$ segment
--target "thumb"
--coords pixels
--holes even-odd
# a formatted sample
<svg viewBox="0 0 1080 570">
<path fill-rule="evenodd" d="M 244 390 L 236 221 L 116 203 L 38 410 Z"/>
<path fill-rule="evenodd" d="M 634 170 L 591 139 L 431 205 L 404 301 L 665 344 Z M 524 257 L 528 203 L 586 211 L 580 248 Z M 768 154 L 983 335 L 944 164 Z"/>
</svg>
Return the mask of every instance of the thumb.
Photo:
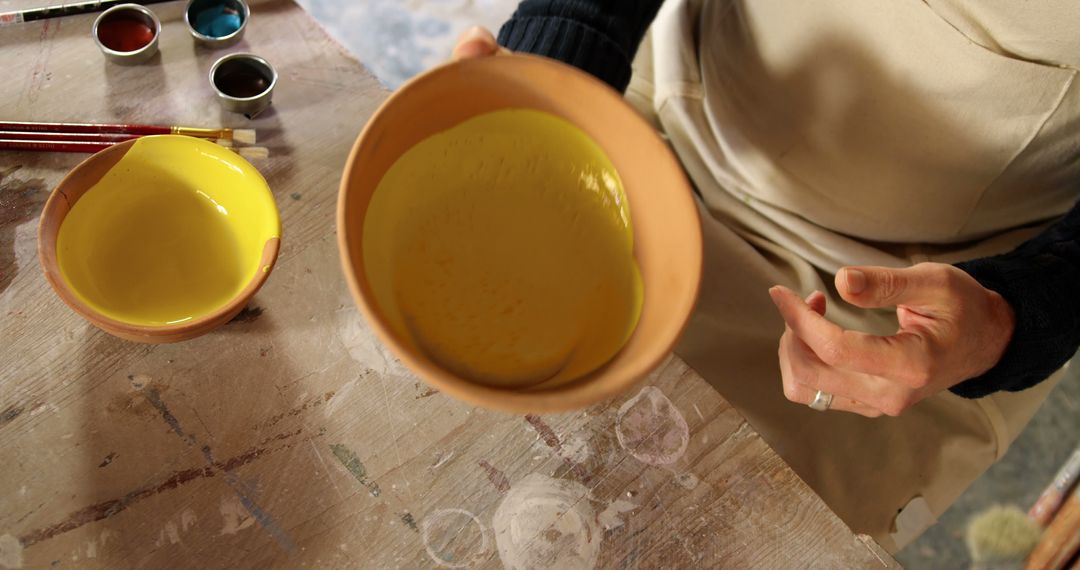
<svg viewBox="0 0 1080 570">
<path fill-rule="evenodd" d="M 835 277 L 835 285 L 842 298 L 853 305 L 864 308 L 884 308 L 902 305 L 921 306 L 933 305 L 940 301 L 945 290 L 943 280 L 945 273 L 941 268 L 942 264 L 930 263 L 922 263 L 906 268 L 894 268 L 867 266 L 842 268 Z"/>
<path fill-rule="evenodd" d="M 502 51 L 493 34 L 488 30 L 480 26 L 474 26 L 467 29 L 460 35 L 452 53 L 452 59 L 456 61 L 494 55 Z"/>
</svg>

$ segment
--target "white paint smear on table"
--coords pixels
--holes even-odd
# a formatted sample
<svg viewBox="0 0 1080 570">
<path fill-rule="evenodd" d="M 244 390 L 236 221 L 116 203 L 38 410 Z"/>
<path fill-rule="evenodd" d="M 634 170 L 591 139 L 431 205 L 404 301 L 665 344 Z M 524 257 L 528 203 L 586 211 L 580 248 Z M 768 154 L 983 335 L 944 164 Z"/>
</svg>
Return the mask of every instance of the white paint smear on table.
<svg viewBox="0 0 1080 570">
<path fill-rule="evenodd" d="M 103 551 L 108 541 L 115 533 L 107 529 L 103 529 L 100 535 L 100 540 L 91 539 L 87 542 L 86 549 L 86 558 L 94 558 L 102 551 Z"/>
<path fill-rule="evenodd" d="M 561 443 L 562 456 L 566 459 L 578 464 L 583 463 L 591 456 L 591 449 L 587 440 L 577 436 L 574 436 Z"/>
<path fill-rule="evenodd" d="M 421 523 L 421 538 L 427 553 L 432 560 L 441 566 L 449 568 L 466 568 L 486 558 L 489 554 L 489 537 L 483 525 L 477 516 L 461 508 L 438 509 L 425 517 Z"/>
<path fill-rule="evenodd" d="M 587 488 L 576 482 L 557 479 L 534 473 L 513 484 L 495 512 L 492 524 L 500 558 L 507 570 L 527 570 L 557 568 L 567 570 L 589 570 L 595 566 L 599 555 L 602 535 L 592 524 L 595 519 Z"/>
<path fill-rule="evenodd" d="M 324 412 L 324 417 L 330 417 L 333 413 L 343 402 L 347 400 L 357 383 L 356 379 L 353 379 L 344 384 L 327 403 Z"/>
<path fill-rule="evenodd" d="M 167 522 L 163 531 L 164 535 L 168 538 L 170 544 L 177 544 L 181 542 L 178 526 L 173 521 Z"/>
<path fill-rule="evenodd" d="M 455 452 L 456 451 L 452 450 L 447 453 L 439 452 L 435 452 L 433 455 L 433 463 L 428 468 L 432 470 L 440 467 L 454 456 Z"/>
<path fill-rule="evenodd" d="M 37 240 L 38 224 L 36 217 L 15 227 L 13 248 L 15 255 L 15 266 L 12 270 L 12 275 L 16 275 L 20 272 L 38 266 Z M 13 181 L 16 185 L 19 181 Z"/>
<path fill-rule="evenodd" d="M 21 568 L 23 563 L 22 556 L 23 547 L 17 538 L 9 534 L 5 534 L 0 537 L 0 566 L 9 569 Z"/>
<path fill-rule="evenodd" d="M 155 542 L 155 546 L 163 546 L 167 540 L 169 544 L 179 544 L 182 540 L 181 535 L 194 525 L 197 520 L 195 512 L 190 508 L 185 508 L 179 518 L 179 522 L 167 521 Z M 88 552 L 88 558 L 95 557 Z M 103 535 L 102 540 L 104 544 L 105 537 Z"/>
<path fill-rule="evenodd" d="M 597 516 L 597 520 L 604 530 L 611 530 L 622 526 L 624 521 L 621 515 L 639 508 L 640 505 L 620 499 L 617 499 L 609 504 L 608 507 Z"/>
<path fill-rule="evenodd" d="M 687 422 L 681 413 L 667 397 L 656 387 L 646 386 L 633 398 L 624 403 L 619 409 L 616 420 L 616 433 L 619 444 L 640 461 L 652 465 L 667 465 L 675 462 L 684 455 L 689 441 L 689 430 Z"/>
<path fill-rule="evenodd" d="M 408 369 L 376 338 L 374 333 L 363 322 L 358 310 L 350 308 L 336 313 L 340 322 L 337 328 L 340 340 L 353 360 L 359 363 L 366 368 L 382 374 L 412 377 Z"/>
<path fill-rule="evenodd" d="M 189 528 L 193 526 L 197 520 L 196 514 L 194 512 L 191 508 L 186 508 L 181 515 L 181 531 L 186 532 Z"/>
<path fill-rule="evenodd" d="M 223 500 L 220 506 L 220 512 L 223 518 L 223 528 L 218 535 L 235 534 L 241 530 L 245 529 L 254 525 L 255 521 L 236 495 L 230 495 Z"/>
</svg>

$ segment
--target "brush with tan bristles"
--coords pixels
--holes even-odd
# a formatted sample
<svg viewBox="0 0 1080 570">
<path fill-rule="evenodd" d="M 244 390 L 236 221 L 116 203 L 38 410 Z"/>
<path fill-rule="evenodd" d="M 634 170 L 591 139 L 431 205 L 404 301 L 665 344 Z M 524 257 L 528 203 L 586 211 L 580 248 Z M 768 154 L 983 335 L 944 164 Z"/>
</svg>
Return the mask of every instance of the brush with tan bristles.
<svg viewBox="0 0 1080 570">
<path fill-rule="evenodd" d="M 226 147 L 229 148 L 241 156 L 249 160 L 264 160 L 269 158 L 269 148 L 258 146 L 249 146 L 247 147 Z"/>
<path fill-rule="evenodd" d="M 997 505 L 973 517 L 968 526 L 966 536 L 966 541 L 973 563 L 972 568 L 978 570 L 1021 570 L 1024 566 L 1024 561 L 1038 543 L 1041 535 L 1041 528 L 1018 507 Z"/>
<path fill-rule="evenodd" d="M 89 135 L 135 135 L 139 136 L 167 134 L 176 134 L 208 139 L 220 139 L 229 140 L 244 144 L 254 144 L 256 140 L 256 131 L 252 129 L 208 128 L 130 124 L 57 123 L 45 122 L 28 122 L 0 121 L 0 132 L 11 133 L 55 133 Z M 0 137 L 6 140 L 14 138 L 14 134 L 9 137 Z"/>
<path fill-rule="evenodd" d="M 1078 446 L 1027 514 L 1014 506 L 994 506 L 972 518 L 967 529 L 966 541 L 976 569 L 985 570 L 1063 568 L 1065 563 L 1057 564 L 1058 557 L 1068 561 L 1070 548 L 1073 554 L 1080 546 L 1080 470 L 1080 446 Z"/>
</svg>

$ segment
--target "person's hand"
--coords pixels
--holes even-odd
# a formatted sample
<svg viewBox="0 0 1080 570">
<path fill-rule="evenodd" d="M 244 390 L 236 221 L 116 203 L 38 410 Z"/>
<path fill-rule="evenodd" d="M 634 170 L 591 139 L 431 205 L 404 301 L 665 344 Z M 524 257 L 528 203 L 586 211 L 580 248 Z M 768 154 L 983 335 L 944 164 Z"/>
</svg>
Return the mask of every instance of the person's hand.
<svg viewBox="0 0 1080 570">
<path fill-rule="evenodd" d="M 895 307 L 900 328 L 894 336 L 878 336 L 842 329 L 825 318 L 826 298 L 816 291 L 804 301 L 787 287 L 775 286 L 768 291 L 787 325 L 778 349 L 785 396 L 794 403 L 809 404 L 819 390 L 833 395 L 832 408 L 868 416 L 897 415 L 924 398 L 989 370 L 1001 359 L 1016 326 L 1012 309 L 1000 295 L 983 287 L 965 272 L 948 264 L 924 263 L 907 268 L 851 267 L 839 270 L 834 283 L 843 300 L 863 308 Z"/>
<path fill-rule="evenodd" d="M 502 53 L 510 53 L 507 49 L 499 46 L 493 34 L 485 28 L 479 26 L 475 26 L 466 30 L 460 35 L 452 53 L 452 60 L 456 61 L 494 55 Z"/>
</svg>

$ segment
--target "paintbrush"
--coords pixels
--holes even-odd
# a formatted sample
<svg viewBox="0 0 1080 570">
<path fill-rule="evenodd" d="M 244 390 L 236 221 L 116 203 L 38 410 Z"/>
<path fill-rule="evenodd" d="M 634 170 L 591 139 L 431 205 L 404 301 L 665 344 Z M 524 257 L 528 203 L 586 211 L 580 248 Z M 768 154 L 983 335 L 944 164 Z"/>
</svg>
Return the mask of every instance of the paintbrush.
<svg viewBox="0 0 1080 570">
<path fill-rule="evenodd" d="M 11 25 L 45 19 L 98 12 L 120 4 L 133 3 L 145 5 L 166 2 L 172 0 L 141 0 L 134 2 L 130 0 L 95 0 L 66 4 L 0 13 L 0 26 Z"/>
<path fill-rule="evenodd" d="M 1028 515 L 1035 523 L 1044 528 L 1049 525 L 1068 494 L 1080 479 L 1080 446 L 1078 446 L 1072 455 L 1057 473 L 1051 483 L 1044 491 L 1030 510 Z"/>
<path fill-rule="evenodd" d="M 57 123 L 39 122 L 0 121 L 0 131 L 100 134 L 122 134 L 145 135 L 176 134 L 203 138 L 233 140 L 240 143 L 251 144 L 256 143 L 256 133 L 254 129 L 207 128 L 130 124 Z"/>
<path fill-rule="evenodd" d="M 1065 568 L 1078 568 L 1076 563 L 1080 554 L 1080 488 L 1077 488 L 1067 497 L 1056 515 L 1047 527 L 1041 540 L 1028 557 L 1026 565 L 1026 570 L 1057 570 Z"/>
<path fill-rule="evenodd" d="M 972 570 L 1019 570 L 1023 568 L 1025 560 L 1039 542 L 1041 529 L 1017 507 L 996 505 L 972 518 L 966 532 L 966 541 L 973 563 Z"/>
<path fill-rule="evenodd" d="M 135 134 L 107 133 L 67 133 L 20 131 L 8 131 L 0 130 L 0 140 L 23 140 L 69 142 L 121 142 L 142 136 Z"/>
<path fill-rule="evenodd" d="M 1080 476 L 1080 447 L 1078 447 L 1057 473 L 1053 480 L 1026 515 L 1016 506 L 994 506 L 972 519 L 967 530 L 967 544 L 976 568 L 982 570 L 995 570 L 1018 569 L 1024 567 L 1026 558 L 1028 568 L 1047 568 L 1046 560 L 1054 559 L 1061 553 L 1042 544 L 1048 537 L 1057 539 L 1055 543 L 1065 548 L 1070 536 L 1075 542 L 1069 543 L 1074 550 L 1080 543 L 1080 524 L 1080 488 L 1076 485 Z M 1040 541 L 1040 535 L 1045 529 L 1046 535 Z"/>
<path fill-rule="evenodd" d="M 0 150 L 51 152 L 94 153 L 105 149 L 120 141 L 111 142 L 105 141 L 46 140 L 39 140 L 27 139 L 17 140 L 0 138 Z M 246 147 L 234 147 L 229 140 L 215 141 L 247 159 L 265 159 L 269 157 L 269 150 L 265 147 L 252 146 Z"/>
</svg>

